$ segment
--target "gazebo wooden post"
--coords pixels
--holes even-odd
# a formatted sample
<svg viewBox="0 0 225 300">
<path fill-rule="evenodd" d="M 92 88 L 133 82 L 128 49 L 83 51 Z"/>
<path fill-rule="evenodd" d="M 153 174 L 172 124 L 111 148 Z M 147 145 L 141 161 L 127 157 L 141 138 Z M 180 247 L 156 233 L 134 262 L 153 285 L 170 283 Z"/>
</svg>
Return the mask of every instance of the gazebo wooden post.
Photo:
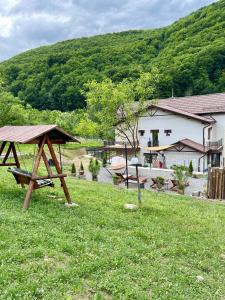
<svg viewBox="0 0 225 300">
<path fill-rule="evenodd" d="M 12 149 L 13 144 L 14 143 L 10 142 L 8 149 L 3 160 L 3 164 L 5 164 L 9 156 Z"/>
<path fill-rule="evenodd" d="M 1 156 L 4 149 L 6 145 L 6 142 L 4 142 L 1 144 L 0 151 L 0 156 Z"/>
<path fill-rule="evenodd" d="M 32 175 L 28 188 L 24 201 L 23 206 L 23 210 L 27 210 L 29 207 L 31 197 L 33 189 L 34 189 L 35 179 L 42 155 L 44 147 L 46 140 L 46 135 L 44 135 L 42 140 L 40 144 L 39 145 L 39 149 L 36 160 L 34 164 L 33 170 L 32 171 Z"/>
<path fill-rule="evenodd" d="M 12 151 L 16 165 L 17 168 L 20 168 L 20 163 L 17 155 L 16 148 L 14 143 L 12 143 Z M 21 187 L 24 188 L 24 184 L 22 183 L 21 182 Z"/>
<path fill-rule="evenodd" d="M 46 141 L 47 139 L 47 143 L 49 150 L 49 151 L 52 157 L 52 159 L 54 163 L 56 170 L 58 174 L 62 174 L 62 170 L 61 169 L 58 161 L 54 150 L 50 139 L 47 135 Z M 69 204 L 72 204 L 71 198 L 65 181 L 64 177 L 60 177 L 61 185 L 63 188 L 66 199 Z"/>
</svg>

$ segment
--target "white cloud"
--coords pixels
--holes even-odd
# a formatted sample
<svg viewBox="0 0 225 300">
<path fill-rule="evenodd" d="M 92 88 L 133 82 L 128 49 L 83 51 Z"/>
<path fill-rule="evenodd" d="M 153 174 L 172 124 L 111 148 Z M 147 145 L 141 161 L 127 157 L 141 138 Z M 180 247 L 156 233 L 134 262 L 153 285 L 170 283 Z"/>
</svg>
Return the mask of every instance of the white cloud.
<svg viewBox="0 0 225 300">
<path fill-rule="evenodd" d="M 0 15 L 0 37 L 1 37 L 5 38 L 10 37 L 12 29 L 13 23 L 11 19 L 11 18 L 3 16 Z"/>
<path fill-rule="evenodd" d="M 42 45 L 56 42 L 62 40 L 85 36 L 87 36 L 109 32 L 120 31 L 131 29 L 152 28 L 165 26 L 199 8 L 216 1 L 210 0 L 126 0 L 0 0 L 0 60 L 5 59 L 22 51 Z"/>
</svg>

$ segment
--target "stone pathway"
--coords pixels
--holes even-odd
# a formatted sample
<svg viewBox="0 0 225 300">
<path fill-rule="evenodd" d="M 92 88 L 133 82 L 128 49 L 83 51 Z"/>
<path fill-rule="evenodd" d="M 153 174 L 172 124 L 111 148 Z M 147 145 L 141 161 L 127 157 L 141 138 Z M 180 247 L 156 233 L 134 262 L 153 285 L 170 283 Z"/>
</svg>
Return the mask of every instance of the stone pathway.
<svg viewBox="0 0 225 300">
<path fill-rule="evenodd" d="M 204 178 L 197 179 L 191 178 L 190 178 L 188 180 L 190 184 L 187 188 L 186 186 L 185 193 L 187 195 L 192 195 L 193 192 L 197 192 L 199 191 L 204 192 L 205 188 L 206 188 L 207 180 Z M 98 178 L 98 181 L 104 183 L 108 183 L 113 184 L 113 178 L 112 176 L 106 168 L 101 168 Z M 145 184 L 145 189 L 149 189 L 156 191 L 155 189 L 151 189 L 150 186 L 152 182 L 149 178 Z M 90 172 L 86 171 L 85 170 L 86 180 L 91 181 L 92 179 Z M 166 189 L 165 192 L 172 194 L 175 194 L 175 192 Z M 118 186 L 125 187 L 126 187 L 125 183 L 122 183 Z M 134 186 L 130 188 L 136 188 L 135 184 Z"/>
</svg>

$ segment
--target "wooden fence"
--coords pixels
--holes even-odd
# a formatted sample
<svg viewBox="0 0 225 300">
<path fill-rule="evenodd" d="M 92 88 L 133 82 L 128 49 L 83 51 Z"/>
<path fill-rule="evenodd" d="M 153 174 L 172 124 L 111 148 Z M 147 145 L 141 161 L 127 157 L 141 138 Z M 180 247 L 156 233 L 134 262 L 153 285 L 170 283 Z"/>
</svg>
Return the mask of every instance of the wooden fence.
<svg viewBox="0 0 225 300">
<path fill-rule="evenodd" d="M 207 191 L 208 198 L 213 199 L 225 199 L 225 168 L 209 168 L 208 174 L 208 178 Z"/>
</svg>

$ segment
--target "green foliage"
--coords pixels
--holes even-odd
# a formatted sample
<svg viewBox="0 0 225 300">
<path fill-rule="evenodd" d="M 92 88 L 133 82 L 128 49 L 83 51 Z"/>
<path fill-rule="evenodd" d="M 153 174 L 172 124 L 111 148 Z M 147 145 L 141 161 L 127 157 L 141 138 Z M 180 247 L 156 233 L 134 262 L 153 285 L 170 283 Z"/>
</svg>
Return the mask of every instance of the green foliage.
<svg viewBox="0 0 225 300">
<path fill-rule="evenodd" d="M 133 81 L 126 79 L 117 84 L 113 83 L 111 79 L 106 79 L 99 83 L 95 80 L 90 82 L 85 85 L 86 90 L 85 94 L 87 99 L 87 118 L 84 122 L 87 127 L 89 123 L 91 128 L 95 128 L 96 133 L 98 132 L 99 136 L 106 139 L 114 139 L 115 127 L 116 126 L 118 135 L 128 143 L 129 143 L 135 151 L 138 146 L 138 134 L 137 130 L 138 116 L 137 111 L 140 115 L 145 109 L 145 100 L 154 98 L 156 87 L 159 77 L 157 70 L 153 69 L 152 73 L 140 73 L 137 80 Z M 131 133 L 129 136 L 127 132 Z"/>
<path fill-rule="evenodd" d="M 160 189 L 164 184 L 164 180 L 165 181 L 163 177 L 157 176 L 156 179 L 157 185 Z"/>
<path fill-rule="evenodd" d="M 187 172 L 184 168 L 183 166 L 177 166 L 174 168 L 174 172 L 173 175 L 176 180 L 178 180 L 178 189 L 183 190 L 184 190 L 186 185 L 187 185 Z"/>
<path fill-rule="evenodd" d="M 88 118 L 87 114 L 84 114 L 83 117 L 85 118 L 81 119 L 79 123 L 78 122 L 76 127 L 75 125 L 74 131 L 75 131 L 77 135 L 88 138 L 96 138 L 100 136 L 100 130 L 99 125 Z"/>
<path fill-rule="evenodd" d="M 82 171 L 83 173 L 84 169 L 83 164 L 81 160 L 80 167 L 80 171 Z"/>
<path fill-rule="evenodd" d="M 193 170 L 193 166 L 192 159 L 189 164 L 188 170 L 190 175 L 192 175 L 194 168 Z"/>
<path fill-rule="evenodd" d="M 0 95 L 0 126 L 9 125 L 21 125 L 27 122 L 27 117 L 28 117 L 25 109 L 20 100 L 9 93 L 1 90 Z"/>
<path fill-rule="evenodd" d="M 74 163 L 73 162 L 71 169 L 71 174 L 74 176 L 76 176 L 76 167 Z"/>
<path fill-rule="evenodd" d="M 105 167 L 106 167 L 107 163 L 107 159 L 105 151 L 103 154 L 102 162 L 102 166 Z"/>
<path fill-rule="evenodd" d="M 62 148 L 65 149 L 76 150 L 82 148 L 95 148 L 102 147 L 103 145 L 102 141 L 98 139 L 86 139 L 80 138 L 80 143 L 73 143 L 75 142 L 68 143 L 64 145 L 62 145 Z"/>
<path fill-rule="evenodd" d="M 176 170 L 178 169 L 186 173 L 187 174 L 189 174 L 189 167 L 182 165 L 175 165 L 175 164 L 171 166 L 171 169 Z"/>
<path fill-rule="evenodd" d="M 88 166 L 89 171 L 92 175 L 94 177 L 98 176 L 99 172 L 101 168 L 101 167 L 97 159 L 92 159 L 91 157 L 89 164 L 89 168 Z"/>
<path fill-rule="evenodd" d="M 77 135 L 76 129 L 77 125 L 83 117 L 84 113 L 83 111 L 79 110 L 75 112 L 64 112 L 53 110 L 45 110 L 41 111 L 34 109 L 29 105 L 25 105 L 18 97 L 14 97 L 11 93 L 7 91 L 0 76 L 0 116 L 1 114 L 0 122 L 0 126 L 9 125 L 23 125 L 30 124 L 28 125 L 45 124 L 56 124 L 72 134 L 76 133 Z"/>
<path fill-rule="evenodd" d="M 170 97 L 172 87 L 176 96 L 182 96 L 190 94 L 200 94 L 225 91 L 225 51 L 224 44 L 225 12 L 225 1 L 221 0 L 201 9 L 165 28 L 150 30 L 136 30 L 71 40 L 58 43 L 54 45 L 41 47 L 21 54 L 0 64 L 0 72 L 5 74 L 5 83 L 13 95 L 30 104 L 35 108 L 66 111 L 85 107 L 85 96 L 80 92 L 86 82 L 94 80 L 99 82 L 109 77 L 114 83 L 120 82 L 125 78 L 137 79 L 140 72 L 150 72 L 153 67 L 157 67 L 161 76 L 158 86 L 158 97 Z"/>
</svg>

